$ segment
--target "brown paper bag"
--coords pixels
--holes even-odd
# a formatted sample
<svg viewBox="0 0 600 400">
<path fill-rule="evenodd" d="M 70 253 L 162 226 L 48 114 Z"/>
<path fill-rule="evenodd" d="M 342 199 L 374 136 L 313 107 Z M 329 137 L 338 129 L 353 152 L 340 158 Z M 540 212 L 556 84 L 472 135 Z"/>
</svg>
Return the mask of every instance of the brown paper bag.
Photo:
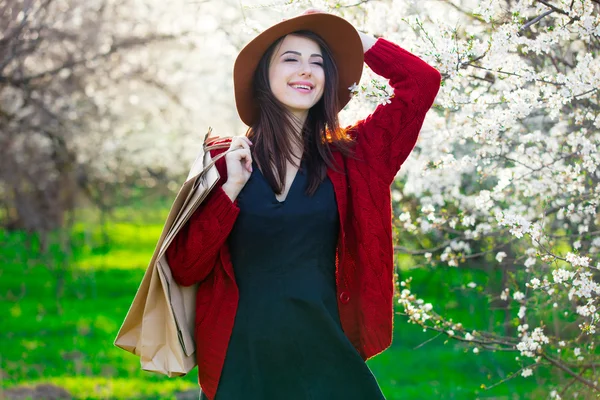
<svg viewBox="0 0 600 400">
<path fill-rule="evenodd" d="M 209 145 L 208 141 L 211 132 L 210 128 L 204 139 L 202 150 L 194 162 L 185 182 L 179 191 L 171 208 L 150 262 L 129 310 L 114 342 L 116 346 L 140 357 L 141 369 L 168 375 L 169 377 L 186 375 L 196 365 L 194 333 L 195 319 L 195 305 L 197 285 L 186 287 L 180 286 L 174 281 L 164 253 L 175 236 L 214 187 L 220 178 L 215 162 L 229 151 L 223 153 L 213 159 L 210 155 L 210 150 L 229 147 L 229 143 Z"/>
</svg>

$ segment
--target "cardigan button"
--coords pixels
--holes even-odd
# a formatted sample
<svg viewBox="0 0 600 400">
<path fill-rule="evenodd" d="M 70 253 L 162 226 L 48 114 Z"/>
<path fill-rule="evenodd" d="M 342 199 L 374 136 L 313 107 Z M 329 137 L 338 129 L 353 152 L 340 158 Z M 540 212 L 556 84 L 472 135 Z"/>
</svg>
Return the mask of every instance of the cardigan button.
<svg viewBox="0 0 600 400">
<path fill-rule="evenodd" d="M 350 298 L 350 297 L 348 293 L 349 292 L 343 291 L 340 294 L 340 299 L 343 304 L 347 304 L 349 302 Z"/>
</svg>

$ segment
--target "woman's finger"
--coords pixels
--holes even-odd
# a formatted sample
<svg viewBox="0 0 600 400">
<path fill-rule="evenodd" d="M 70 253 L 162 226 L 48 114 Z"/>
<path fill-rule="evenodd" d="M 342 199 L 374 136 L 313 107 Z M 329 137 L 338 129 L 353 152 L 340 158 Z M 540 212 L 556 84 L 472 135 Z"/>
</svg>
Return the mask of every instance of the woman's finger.
<svg viewBox="0 0 600 400">
<path fill-rule="evenodd" d="M 303 13 L 306 14 L 323 13 L 325 12 L 319 9 L 313 8 L 309 8 Z"/>
<path fill-rule="evenodd" d="M 235 149 L 232 152 L 237 160 L 241 163 L 246 170 L 251 173 L 252 171 L 252 159 L 251 155 L 250 146 L 252 143 L 248 137 L 242 136 L 237 136 L 232 139 L 232 141 L 229 148 Z"/>
<path fill-rule="evenodd" d="M 246 150 L 250 150 L 250 146 L 248 144 L 245 140 L 235 139 L 233 140 L 232 140 L 230 146 L 229 144 L 229 148 L 234 150 L 234 151 L 243 149 Z"/>
<path fill-rule="evenodd" d="M 251 154 L 249 149 L 242 149 L 244 150 L 239 150 L 240 156 L 240 162 L 243 162 L 244 166 L 245 167 L 247 171 L 252 172 L 252 159 Z"/>
<path fill-rule="evenodd" d="M 247 140 L 246 140 L 242 137 L 237 137 L 233 139 L 232 138 L 231 147 L 235 148 L 236 147 L 240 147 L 245 149 L 249 149 L 249 144 Z"/>
<path fill-rule="evenodd" d="M 249 150 L 252 143 L 248 138 L 244 137 L 241 137 L 234 142 L 233 140 L 231 144 L 233 148 L 243 148 Z"/>
</svg>

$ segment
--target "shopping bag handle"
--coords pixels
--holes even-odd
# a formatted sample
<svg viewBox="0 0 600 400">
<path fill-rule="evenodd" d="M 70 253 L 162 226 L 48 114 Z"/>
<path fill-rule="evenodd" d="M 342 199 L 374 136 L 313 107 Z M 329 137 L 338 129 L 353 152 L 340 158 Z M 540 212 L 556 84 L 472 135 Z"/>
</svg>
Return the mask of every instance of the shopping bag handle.
<svg viewBox="0 0 600 400">
<path fill-rule="evenodd" d="M 213 142 L 218 140 L 229 139 L 233 139 L 235 136 L 215 137 L 211 138 L 212 129 L 210 126 L 205 136 L 204 141 L 204 154 L 213 150 L 221 149 L 230 147 L 230 142 L 224 143 L 210 144 Z M 206 171 L 213 167 L 217 161 L 221 158 L 225 156 L 229 153 L 238 149 L 239 148 L 232 148 L 218 155 L 212 159 L 210 163 L 203 168 L 205 172 Z"/>
</svg>

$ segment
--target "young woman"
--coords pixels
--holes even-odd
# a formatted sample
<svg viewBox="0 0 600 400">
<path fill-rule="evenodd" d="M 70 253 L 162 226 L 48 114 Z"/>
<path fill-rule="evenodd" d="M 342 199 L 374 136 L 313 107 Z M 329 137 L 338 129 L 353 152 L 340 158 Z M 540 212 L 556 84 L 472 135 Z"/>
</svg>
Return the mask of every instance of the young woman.
<svg viewBox="0 0 600 400">
<path fill-rule="evenodd" d="M 184 285 L 199 283 L 197 298 L 196 341 L 201 399 L 233 400 L 380 399 L 385 398 L 365 361 L 391 345 L 393 317 L 393 258 L 390 186 L 402 163 L 413 149 L 426 114 L 439 90 L 440 74 L 422 60 L 393 43 L 357 32 L 347 21 L 334 15 L 311 11 L 271 27 L 250 42 L 238 55 L 234 68 L 234 83 L 237 109 L 242 121 L 250 127 L 245 135 L 230 140 L 230 152 L 216 164 L 222 179 L 169 247 L 166 255 L 176 281 Z M 338 113 L 350 99 L 349 87 L 359 82 L 364 62 L 376 73 L 388 79 L 395 92 L 390 104 L 381 105 L 367 118 L 342 130 L 338 125 Z"/>
</svg>

